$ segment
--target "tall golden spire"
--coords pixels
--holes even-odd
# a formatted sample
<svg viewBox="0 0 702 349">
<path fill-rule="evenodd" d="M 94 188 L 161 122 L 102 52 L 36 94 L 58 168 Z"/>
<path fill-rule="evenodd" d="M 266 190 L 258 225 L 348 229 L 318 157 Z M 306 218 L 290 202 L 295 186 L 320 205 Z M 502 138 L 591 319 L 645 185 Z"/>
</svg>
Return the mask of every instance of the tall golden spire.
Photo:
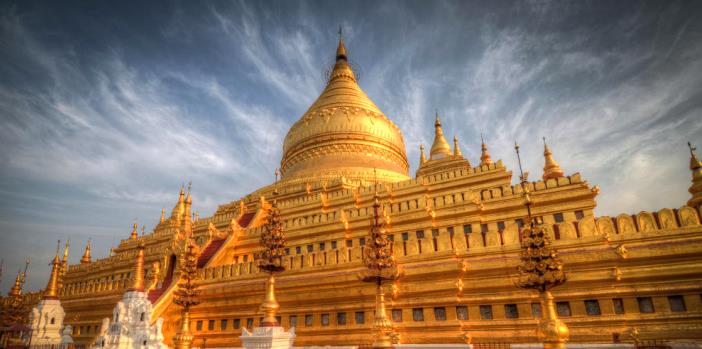
<svg viewBox="0 0 702 349">
<path fill-rule="evenodd" d="M 688 141 L 688 146 L 690 150 L 690 154 L 691 158 L 689 167 L 692 172 L 692 184 L 689 189 L 689 191 L 692 195 L 692 197 L 687 203 L 688 206 L 693 207 L 697 207 L 702 205 L 702 163 L 697 157 L 695 152 L 696 148 L 692 146 L 693 145 Z"/>
<path fill-rule="evenodd" d="M 70 240 L 67 240 L 65 246 L 63 254 L 63 264 L 67 265 L 69 257 L 69 250 Z"/>
<path fill-rule="evenodd" d="M 492 161 L 486 145 L 484 141 L 482 133 L 481 134 L 481 149 L 480 166 L 492 165 L 494 161 Z"/>
<path fill-rule="evenodd" d="M 138 225 L 135 221 L 133 224 L 133 229 L 130 235 L 130 239 L 133 240 L 138 238 Z"/>
<path fill-rule="evenodd" d="M 393 253 L 393 242 L 388 239 L 386 230 L 387 228 L 387 222 L 380 219 L 380 209 L 381 207 L 377 190 L 374 196 L 372 225 L 370 231 L 369 242 L 365 248 L 362 259 L 367 269 L 358 274 L 362 281 L 375 284 L 376 288 L 375 307 L 375 313 L 373 323 L 373 334 L 374 340 L 371 347 L 375 349 L 386 348 L 392 348 L 392 342 L 393 326 L 386 313 L 385 295 L 383 287 L 383 283 L 391 282 L 398 279 L 400 275 Z"/>
<path fill-rule="evenodd" d="M 544 146 L 544 153 L 545 163 L 544 167 L 543 180 L 553 179 L 563 177 L 564 173 L 557 162 L 552 158 L 552 153 L 547 145 L 545 137 L 543 138 Z"/>
<path fill-rule="evenodd" d="M 161 212 L 160 223 L 164 223 L 166 219 L 165 214 L 165 208 L 162 208 Z"/>
<path fill-rule="evenodd" d="M 186 200 L 184 215 L 186 217 L 190 217 L 191 211 L 192 201 L 192 197 L 190 193 L 189 191 Z"/>
<path fill-rule="evenodd" d="M 336 62 L 334 67 L 329 77 L 329 81 L 344 77 L 356 82 L 356 79 L 354 71 L 348 63 L 348 56 L 340 30 L 338 47 L 337 48 L 335 58 Z"/>
<path fill-rule="evenodd" d="M 82 264 L 86 264 L 91 263 L 91 243 L 90 239 L 88 239 L 83 256 L 82 257 L 80 263 Z"/>
<path fill-rule="evenodd" d="M 137 255 L 132 278 L 132 286 L 127 290 L 129 291 L 144 292 L 144 253 L 145 247 L 144 240 L 140 239 L 137 244 Z"/>
<path fill-rule="evenodd" d="M 61 260 L 61 265 L 59 273 L 58 289 L 62 289 L 64 285 L 63 283 L 63 279 L 68 270 L 69 262 L 69 250 L 70 240 L 67 240 L 64 248 L 62 262 Z"/>
<path fill-rule="evenodd" d="M 453 155 L 459 157 L 457 156 L 462 156 L 462 153 L 459 146 L 457 137 L 454 135 L 453 139 L 454 147 Z"/>
<path fill-rule="evenodd" d="M 185 209 L 185 190 L 184 185 L 181 185 L 180 190 L 179 197 L 178 201 L 174 207 L 171 214 L 171 219 L 175 218 L 175 225 L 179 227 L 181 226 L 182 219 Z"/>
<path fill-rule="evenodd" d="M 343 40 L 342 32 L 342 28 L 340 26 L 339 31 L 339 41 L 336 53 L 336 59 L 337 61 L 342 60 L 347 60 L 346 48 L 345 47 Z"/>
<path fill-rule="evenodd" d="M 443 158 L 452 155 L 451 149 L 444 136 L 438 112 L 437 110 L 435 118 L 435 134 L 434 141 L 430 150 L 430 158 L 431 160 Z"/>
<path fill-rule="evenodd" d="M 8 294 L 8 296 L 13 297 L 17 297 L 21 296 L 22 290 L 22 274 L 19 270 L 13 285 Z"/>
<path fill-rule="evenodd" d="M 58 299 L 59 277 L 61 266 L 61 262 L 59 258 L 60 240 L 59 240 L 55 256 L 52 261 L 52 268 L 49 280 L 43 295 L 43 299 Z"/>
<path fill-rule="evenodd" d="M 424 164 L 427 161 L 426 158 L 424 151 L 424 145 L 422 144 L 420 144 L 420 165 Z"/>
</svg>

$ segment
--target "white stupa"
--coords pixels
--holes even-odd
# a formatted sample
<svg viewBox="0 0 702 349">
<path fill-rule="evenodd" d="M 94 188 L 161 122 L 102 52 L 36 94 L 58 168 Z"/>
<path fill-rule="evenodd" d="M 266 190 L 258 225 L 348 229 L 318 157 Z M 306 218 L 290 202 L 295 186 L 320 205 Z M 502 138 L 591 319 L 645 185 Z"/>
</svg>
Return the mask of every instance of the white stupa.
<svg viewBox="0 0 702 349">
<path fill-rule="evenodd" d="M 122 300 L 114 307 L 112 319 L 104 318 L 100 333 L 91 349 L 166 349 L 169 347 L 163 343 L 162 325 L 164 320 L 160 318 L 152 325 L 150 321 L 152 310 L 152 305 L 147 296 L 144 285 L 144 245 L 142 239 L 139 243 L 132 287 L 124 294 Z"/>
<path fill-rule="evenodd" d="M 58 292 L 59 274 L 62 264 L 59 258 L 57 249 L 57 253 L 52 262 L 52 269 L 48 283 L 43 296 L 37 305 L 32 311 L 29 320 L 31 331 L 29 346 L 33 347 L 37 346 L 69 344 L 73 342 L 70 335 L 71 327 L 64 329 L 63 322 L 65 314 L 58 297 Z"/>
</svg>

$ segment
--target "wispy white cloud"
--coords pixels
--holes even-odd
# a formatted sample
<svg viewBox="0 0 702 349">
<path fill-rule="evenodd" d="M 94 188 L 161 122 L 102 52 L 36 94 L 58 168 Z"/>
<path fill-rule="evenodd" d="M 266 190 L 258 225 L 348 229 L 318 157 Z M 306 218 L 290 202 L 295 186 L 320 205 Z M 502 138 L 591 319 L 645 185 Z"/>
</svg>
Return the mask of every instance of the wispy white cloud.
<svg viewBox="0 0 702 349">
<path fill-rule="evenodd" d="M 133 217 L 148 226 L 156 222 L 161 207 L 173 205 L 179 184 L 192 178 L 195 204 L 204 216 L 213 212 L 217 205 L 233 200 L 271 181 L 287 128 L 302 115 L 323 87 L 322 70 L 332 63 L 337 24 L 342 24 L 352 62 L 361 68 L 361 87 L 403 131 L 412 173 L 416 170 L 419 142 L 431 145 L 434 109 L 439 109 L 447 136 L 457 133 L 464 153 L 476 164 L 479 153 L 479 133 L 484 132 L 492 154 L 515 170 L 514 140 L 521 142 L 526 166 L 535 178 L 542 173 L 541 135 L 547 136 L 557 159 L 567 172 L 581 171 L 587 180 L 602 187 L 597 212 L 604 215 L 681 205 L 687 198 L 688 175 L 685 141 L 702 139 L 702 76 L 702 30 L 687 6 L 643 3 L 632 6 L 534 1 L 509 4 L 495 2 L 477 7 L 458 2 L 408 4 L 385 2 L 373 7 L 349 4 L 341 14 L 336 4 L 326 2 L 198 4 L 181 3 L 156 10 L 147 7 L 135 9 L 134 18 L 149 16 L 149 21 L 122 18 L 115 22 L 111 11 L 101 11 L 101 18 L 46 15 L 46 9 L 4 11 L 0 19 L 0 147 L 0 180 L 0 230 L 12 232 L 0 246 L 23 246 L 0 253 L 18 264 L 28 247 L 45 257 L 52 252 L 55 235 L 69 235 L 80 244 L 93 235 L 97 254 L 106 253 L 112 236 L 127 236 Z M 45 274 L 36 273 L 33 288 L 40 287 Z M 25 234 L 34 240 L 18 244 Z"/>
</svg>

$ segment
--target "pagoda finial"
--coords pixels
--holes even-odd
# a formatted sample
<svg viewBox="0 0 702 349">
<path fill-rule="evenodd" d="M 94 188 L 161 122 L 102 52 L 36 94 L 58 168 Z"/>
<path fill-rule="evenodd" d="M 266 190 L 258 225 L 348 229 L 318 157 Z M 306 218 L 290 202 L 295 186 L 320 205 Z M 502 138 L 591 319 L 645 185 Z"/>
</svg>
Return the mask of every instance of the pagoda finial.
<svg viewBox="0 0 702 349">
<path fill-rule="evenodd" d="M 136 221 L 133 224 L 133 229 L 130 235 L 130 239 L 133 240 L 138 238 L 138 225 Z"/>
<path fill-rule="evenodd" d="M 70 239 L 67 239 L 64 249 L 63 258 L 63 262 L 66 263 L 68 262 L 69 255 L 69 251 Z"/>
<path fill-rule="evenodd" d="M 22 274 L 21 270 L 19 270 L 14 283 L 10 290 L 8 294 L 8 296 L 13 297 L 17 297 L 21 296 L 22 290 Z"/>
<path fill-rule="evenodd" d="M 143 238 L 138 240 L 137 247 L 137 254 L 133 274 L 132 284 L 128 291 L 137 292 L 144 292 L 144 252 L 145 246 Z"/>
<path fill-rule="evenodd" d="M 689 191 L 692 195 L 692 199 L 688 200 L 687 205 L 691 207 L 697 207 L 702 206 L 702 163 L 697 157 L 695 152 L 696 148 L 692 146 L 692 144 L 688 141 L 688 145 L 690 152 L 690 163 L 689 167 L 692 172 L 692 184 L 689 189 Z"/>
<path fill-rule="evenodd" d="M 549 148 L 546 142 L 546 138 L 543 136 L 544 148 L 544 155 L 545 161 L 543 177 L 542 177 L 544 181 L 549 179 L 553 179 L 563 177 L 564 173 L 557 162 L 553 159 L 551 150 Z"/>
<path fill-rule="evenodd" d="M 460 149 L 456 135 L 454 135 L 453 140 L 454 146 L 454 150 L 453 155 L 457 157 L 463 156 L 462 155 L 462 153 Z"/>
<path fill-rule="evenodd" d="M 486 145 L 484 141 L 483 135 L 481 132 L 481 149 L 480 166 L 488 166 L 493 164 L 493 161 L 492 161 Z"/>
<path fill-rule="evenodd" d="M 83 256 L 82 257 L 80 263 L 83 264 L 87 264 L 91 263 L 91 242 L 90 238 L 89 238 L 86 245 Z"/>
<path fill-rule="evenodd" d="M 43 299 L 57 299 L 58 297 L 59 279 L 59 275 L 61 267 L 61 262 L 59 258 L 60 241 L 59 239 L 57 246 L 57 250 L 55 256 L 51 262 L 52 266 L 50 277 L 43 295 Z"/>
<path fill-rule="evenodd" d="M 163 223 L 164 223 L 166 219 L 165 214 L 165 208 L 162 208 L 161 213 L 160 222 Z"/>
<path fill-rule="evenodd" d="M 424 145 L 422 144 L 420 144 L 420 165 L 422 165 L 427 161 L 426 158 L 424 151 Z"/>
<path fill-rule="evenodd" d="M 328 74 L 327 79 L 328 77 L 327 85 L 332 84 L 333 81 L 342 80 L 350 80 L 356 83 L 356 77 L 354 72 L 348 62 L 348 55 L 340 29 L 339 34 L 339 41 L 336 52 L 335 59 L 335 63 L 332 69 Z"/>
<path fill-rule="evenodd" d="M 444 158 L 452 154 L 451 149 L 443 134 L 440 118 L 437 109 L 435 117 L 435 134 L 434 141 L 430 150 L 430 160 L 439 159 Z"/>
<path fill-rule="evenodd" d="M 687 143 L 689 148 L 691 158 L 690 162 L 690 166 L 689 166 L 691 170 L 694 170 L 702 167 L 702 163 L 697 157 L 695 151 L 696 151 L 696 147 L 694 147 L 690 142 Z"/>
<path fill-rule="evenodd" d="M 342 60 L 342 59 L 347 61 L 347 55 L 346 50 L 343 39 L 342 31 L 342 27 L 340 25 L 339 28 L 338 33 L 339 37 L 339 41 L 338 46 L 336 53 L 336 59 L 337 61 Z"/>
</svg>

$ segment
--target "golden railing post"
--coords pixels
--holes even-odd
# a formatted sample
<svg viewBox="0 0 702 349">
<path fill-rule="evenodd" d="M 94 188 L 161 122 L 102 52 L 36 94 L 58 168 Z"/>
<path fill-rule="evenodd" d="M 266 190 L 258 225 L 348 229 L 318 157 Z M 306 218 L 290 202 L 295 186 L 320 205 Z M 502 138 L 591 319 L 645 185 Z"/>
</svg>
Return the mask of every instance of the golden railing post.
<svg viewBox="0 0 702 349">
<path fill-rule="evenodd" d="M 190 349 L 194 340 L 194 336 L 190 330 L 189 322 L 190 324 L 189 307 L 184 307 L 181 313 L 181 322 L 179 331 L 176 334 L 174 338 L 175 349 Z"/>
<path fill-rule="evenodd" d="M 540 300 L 543 311 L 543 319 L 540 321 L 537 333 L 540 339 L 543 343 L 545 349 L 558 349 L 565 348 L 569 337 L 569 330 L 565 324 L 558 318 L 554 304 L 553 298 L 550 291 L 540 292 Z"/>
<path fill-rule="evenodd" d="M 264 301 L 260 307 L 261 311 L 265 314 L 261 324 L 263 326 L 279 326 L 276 316 L 277 312 L 280 307 L 279 303 L 275 300 L 275 278 L 273 272 L 269 272 L 269 276 L 266 282 L 266 293 Z"/>
<path fill-rule="evenodd" d="M 376 291 L 376 307 L 373 325 L 374 331 L 374 341 L 372 345 L 373 348 L 392 348 L 392 339 L 390 335 L 392 332 L 392 324 L 387 317 L 385 305 L 385 296 L 382 283 L 378 281 Z"/>
<path fill-rule="evenodd" d="M 199 297 L 198 282 L 197 263 L 199 255 L 197 247 L 190 234 L 185 241 L 185 247 L 181 256 L 180 277 L 178 288 L 174 293 L 174 303 L 178 305 L 182 306 L 181 317 L 181 322 L 179 330 L 173 338 L 176 349 L 190 349 L 194 340 L 194 336 L 190 329 L 190 307 L 200 303 Z"/>
<path fill-rule="evenodd" d="M 393 347 L 393 328 L 392 323 L 387 317 L 385 305 L 385 295 L 382 283 L 397 280 L 399 277 L 399 273 L 393 253 L 392 242 L 387 238 L 386 231 L 386 223 L 380 220 L 379 213 L 380 205 L 378 195 L 376 190 L 373 204 L 374 212 L 374 216 L 370 234 L 369 242 L 364 250 L 363 261 L 367 269 L 359 275 L 360 279 L 365 282 L 372 282 L 376 285 L 375 304 L 375 314 L 373 324 L 373 341 L 372 348 L 376 349 Z"/>
<path fill-rule="evenodd" d="M 260 245 L 264 248 L 260 256 L 258 268 L 268 273 L 268 277 L 266 283 L 265 298 L 259 309 L 263 312 L 264 317 L 261 323 L 261 327 L 276 327 L 280 326 L 277 320 L 276 316 L 280 306 L 275 297 L 275 274 L 285 270 L 283 262 L 286 255 L 285 250 L 286 240 L 276 198 L 278 194 L 277 189 L 273 190 L 273 199 L 268 210 L 268 214 L 260 238 Z"/>
</svg>

